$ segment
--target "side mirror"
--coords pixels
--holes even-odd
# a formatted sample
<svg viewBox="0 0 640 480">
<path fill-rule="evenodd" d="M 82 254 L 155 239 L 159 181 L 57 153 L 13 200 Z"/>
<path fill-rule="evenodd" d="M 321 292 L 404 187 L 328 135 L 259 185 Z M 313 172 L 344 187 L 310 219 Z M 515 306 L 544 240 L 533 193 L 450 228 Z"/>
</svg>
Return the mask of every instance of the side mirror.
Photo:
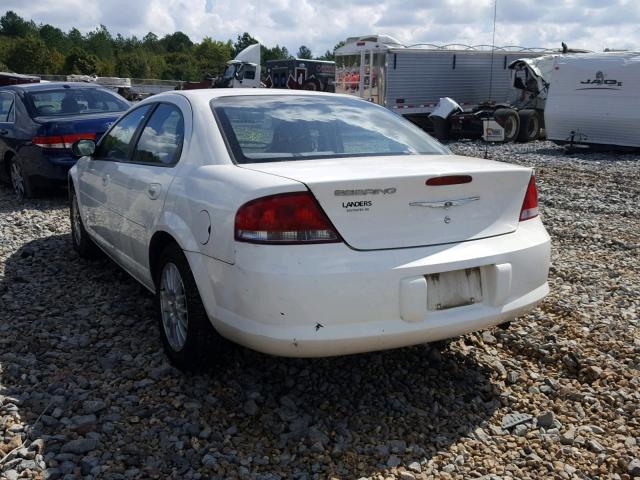
<svg viewBox="0 0 640 480">
<path fill-rule="evenodd" d="M 72 144 L 71 150 L 73 155 L 77 157 L 87 156 L 94 155 L 96 148 L 96 144 L 94 140 L 86 139 L 81 139 Z"/>
</svg>

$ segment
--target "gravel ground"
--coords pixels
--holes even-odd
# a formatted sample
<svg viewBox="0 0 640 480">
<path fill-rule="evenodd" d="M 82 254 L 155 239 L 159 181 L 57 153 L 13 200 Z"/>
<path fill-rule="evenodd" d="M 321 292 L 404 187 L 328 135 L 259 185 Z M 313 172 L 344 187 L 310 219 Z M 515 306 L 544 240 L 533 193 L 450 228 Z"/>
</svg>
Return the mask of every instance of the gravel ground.
<svg viewBox="0 0 640 480">
<path fill-rule="evenodd" d="M 514 478 L 629 478 L 640 475 L 640 222 L 640 156 L 608 154 L 567 155 L 548 142 L 489 147 L 489 157 L 536 167 L 544 221 L 553 239 L 553 263 L 550 275 L 551 293 L 538 309 L 512 323 L 510 330 L 497 329 L 466 336 L 440 348 L 425 346 L 333 359 L 299 360 L 270 357 L 240 349 L 223 369 L 188 377 L 169 366 L 162 353 L 150 295 L 108 260 L 81 261 L 72 250 L 64 196 L 18 205 L 6 187 L 0 187 L 0 479 L 22 478 L 174 478 L 341 479 Z M 472 141 L 450 144 L 455 153 L 483 155 L 485 146 Z"/>
</svg>

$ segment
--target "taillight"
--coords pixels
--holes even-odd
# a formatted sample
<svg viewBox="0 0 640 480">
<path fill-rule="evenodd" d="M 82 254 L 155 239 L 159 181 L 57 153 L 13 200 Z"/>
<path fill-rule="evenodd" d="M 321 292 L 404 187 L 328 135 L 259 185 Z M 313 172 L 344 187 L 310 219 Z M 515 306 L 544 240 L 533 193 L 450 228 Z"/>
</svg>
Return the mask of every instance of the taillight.
<svg viewBox="0 0 640 480">
<path fill-rule="evenodd" d="M 307 243 L 336 242 L 340 241 L 337 232 L 312 195 L 308 192 L 298 192 L 273 195 L 253 200 L 243 205 L 236 214 L 235 221 L 235 240 L 253 243 L 269 243 L 284 244 Z"/>
<path fill-rule="evenodd" d="M 56 135 L 46 136 L 41 136 L 33 137 L 32 141 L 33 145 L 43 148 L 52 149 L 70 149 L 74 142 L 83 139 L 96 140 L 96 133 L 77 133 L 75 134 Z"/>
<path fill-rule="evenodd" d="M 535 177 L 536 176 L 532 175 L 529 182 L 522 207 L 519 220 L 522 221 L 526 220 L 531 219 L 539 215 L 537 190 L 535 181 Z"/>
</svg>

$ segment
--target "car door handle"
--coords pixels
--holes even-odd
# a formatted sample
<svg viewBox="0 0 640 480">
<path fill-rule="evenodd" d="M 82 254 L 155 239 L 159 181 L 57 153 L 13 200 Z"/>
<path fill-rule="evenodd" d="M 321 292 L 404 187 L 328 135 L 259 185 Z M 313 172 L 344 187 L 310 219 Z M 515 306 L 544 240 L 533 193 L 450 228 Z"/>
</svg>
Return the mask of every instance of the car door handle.
<svg viewBox="0 0 640 480">
<path fill-rule="evenodd" d="M 0 129 L 0 135 L 2 135 L 3 136 L 8 134 L 9 132 L 8 130 L 4 129 Z"/>
<path fill-rule="evenodd" d="M 159 198 L 162 187 L 162 185 L 157 183 L 152 183 L 148 185 L 147 190 L 147 194 L 150 199 L 155 200 Z"/>
</svg>

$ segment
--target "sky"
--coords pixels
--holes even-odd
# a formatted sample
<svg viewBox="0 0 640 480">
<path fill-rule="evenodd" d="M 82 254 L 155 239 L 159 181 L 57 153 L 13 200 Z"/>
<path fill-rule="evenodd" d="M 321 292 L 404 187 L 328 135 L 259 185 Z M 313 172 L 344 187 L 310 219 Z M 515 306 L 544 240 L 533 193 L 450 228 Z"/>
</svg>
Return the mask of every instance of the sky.
<svg viewBox="0 0 640 480">
<path fill-rule="evenodd" d="M 457 43 L 475 45 L 492 43 L 494 0 L 311 0 L 4 0 L 0 0 L 0 14 L 11 9 L 24 18 L 40 23 L 49 23 L 66 31 L 74 27 L 85 33 L 104 23 L 112 34 L 135 35 L 140 38 L 150 31 L 160 36 L 182 30 L 196 42 L 207 36 L 217 40 L 234 40 L 246 30 L 267 46 L 284 45 L 294 54 L 303 43 L 319 56 L 347 37 L 374 34 L 385 34 L 393 36 L 405 44 L 427 43 L 440 44 Z M 571 47 L 601 51 L 605 48 L 640 48 L 640 0 L 498 0 L 495 45 L 513 45 L 555 48 L 563 41 Z"/>
</svg>

